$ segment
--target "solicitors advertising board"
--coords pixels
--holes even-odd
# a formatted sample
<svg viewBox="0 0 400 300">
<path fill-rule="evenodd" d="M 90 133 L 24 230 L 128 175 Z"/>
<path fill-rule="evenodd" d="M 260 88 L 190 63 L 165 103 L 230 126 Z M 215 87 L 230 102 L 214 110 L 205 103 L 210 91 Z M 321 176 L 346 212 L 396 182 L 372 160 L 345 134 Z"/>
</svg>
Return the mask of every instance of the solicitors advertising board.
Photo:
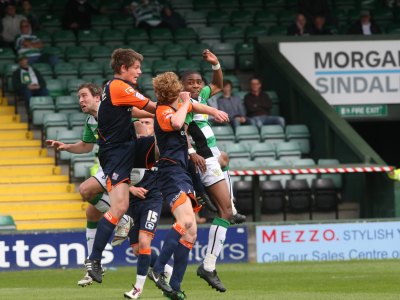
<svg viewBox="0 0 400 300">
<path fill-rule="evenodd" d="M 264 263 L 295 261 L 328 261 L 347 260 L 376 259 L 400 259 L 400 222 L 372 222 L 370 223 L 317 224 L 309 225 L 262 226 L 257 226 L 256 230 L 257 248 L 257 262 Z"/>
<path fill-rule="evenodd" d="M 82 267 L 87 253 L 85 232 L 74 232 L 38 233 L 0 235 L 0 271 L 13 270 L 18 270 L 38 268 L 71 268 Z M 227 237 L 218 261 L 228 263 L 248 261 L 248 236 L 246 227 L 232 227 L 228 229 Z M 102 264 L 106 266 L 135 266 L 137 262 L 127 240 L 122 245 L 113 248 L 109 243 L 103 253 Z M 197 240 L 190 254 L 189 259 L 189 263 L 198 263 L 202 261 L 205 256 L 208 242 L 208 228 L 199 228 Z M 158 253 L 162 246 L 168 230 L 164 229 L 158 229 L 152 244 L 152 248 Z"/>
<path fill-rule="evenodd" d="M 279 44 L 279 50 L 286 58 L 326 100 L 330 104 L 338 107 L 336 111 L 344 116 L 385 116 L 387 104 L 400 104 L 400 41 L 389 40 L 387 41 L 340 41 L 318 42 L 283 42 Z"/>
</svg>

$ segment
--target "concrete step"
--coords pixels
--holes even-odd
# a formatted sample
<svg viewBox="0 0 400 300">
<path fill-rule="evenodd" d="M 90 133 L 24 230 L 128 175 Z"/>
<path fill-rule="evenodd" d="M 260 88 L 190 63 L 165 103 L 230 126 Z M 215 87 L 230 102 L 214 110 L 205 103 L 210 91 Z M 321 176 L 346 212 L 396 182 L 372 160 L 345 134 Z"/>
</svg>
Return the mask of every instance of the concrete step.
<svg viewBox="0 0 400 300">
<path fill-rule="evenodd" d="M 31 202 L 27 203 L 23 201 L 19 202 L 0 202 L 0 210 L 3 214 L 12 215 L 15 213 L 45 212 L 64 211 L 85 211 L 89 203 L 81 201 L 76 201 L 70 200 L 72 201 L 59 201 L 55 206 L 55 203 L 51 201 L 43 201 Z"/>
<path fill-rule="evenodd" d="M 69 219 L 47 220 L 42 220 L 34 221 L 30 220 L 26 221 L 16 221 L 17 230 L 38 230 L 61 229 L 66 229 L 79 228 L 84 229 L 86 226 L 86 218 L 81 218 L 79 219 Z"/>
<path fill-rule="evenodd" d="M 24 157 L 19 159 L 15 158 L 11 159 L 12 158 L 1 158 L 0 156 L 0 166 L 5 166 L 26 165 L 54 165 L 56 160 L 52 157 L 38 157 L 26 158 Z"/>
<path fill-rule="evenodd" d="M 15 112 L 15 108 L 12 106 L 1 106 L 0 109 L 0 115 L 7 115 L 14 114 Z"/>
<path fill-rule="evenodd" d="M 32 140 L 20 139 L 22 140 L 15 139 L 12 139 L 8 140 L 3 140 L 0 144 L 0 148 L 17 147 L 41 147 L 41 141 L 39 140 Z"/>
<path fill-rule="evenodd" d="M 69 176 L 67 175 L 40 175 L 34 176 L 30 175 L 32 176 L 12 176 L 0 177 L 0 184 L 13 184 L 32 183 L 65 183 L 69 181 Z"/>
<path fill-rule="evenodd" d="M 58 202 L 63 201 L 69 201 L 82 202 L 81 194 L 73 192 L 71 194 L 70 192 L 50 193 L 43 193 L 37 192 L 39 193 L 28 193 L 10 194 L 6 194 L 0 193 L 0 203 L 7 202 L 27 202 L 32 203 L 36 201 L 45 201 L 52 202 L 56 206 Z"/>
<path fill-rule="evenodd" d="M 15 212 L 11 215 L 16 223 L 17 221 L 38 220 L 46 220 L 69 219 L 79 219 L 86 218 L 86 215 L 85 210 L 81 209 L 80 210 L 62 211 L 41 211 L 19 212 Z"/>
<path fill-rule="evenodd" d="M 16 140 L 20 139 L 25 140 L 32 140 L 33 138 L 33 133 L 32 131 L 22 130 L 3 130 L 1 131 L 0 132 L 0 140 Z"/>
<path fill-rule="evenodd" d="M 39 183 L 35 184 L 31 183 L 25 184 L 0 184 L 0 195 L 20 195 L 38 193 L 44 194 L 61 193 L 71 193 L 75 192 L 75 185 L 67 183 Z"/>
<path fill-rule="evenodd" d="M 12 147 L 8 147 L 10 148 L 0 148 L 0 158 L 11 158 L 32 157 L 45 157 L 49 154 L 46 148 L 42 148 L 38 147 L 34 148 L 32 147 L 21 148 L 21 147 L 16 148 Z"/>
<path fill-rule="evenodd" d="M 0 166 L 0 176 L 22 176 L 47 175 L 60 175 L 61 173 L 61 167 L 59 166 L 47 165 L 36 165 L 32 166 Z"/>
<path fill-rule="evenodd" d="M 14 122 L 10 123 L 0 123 L 0 130 L 27 130 L 28 128 L 28 124 L 26 123 L 19 123 Z"/>
<path fill-rule="evenodd" d="M 20 115 L 11 114 L 9 115 L 0 115 L 0 122 L 1 124 L 10 123 L 19 123 L 20 121 Z"/>
</svg>

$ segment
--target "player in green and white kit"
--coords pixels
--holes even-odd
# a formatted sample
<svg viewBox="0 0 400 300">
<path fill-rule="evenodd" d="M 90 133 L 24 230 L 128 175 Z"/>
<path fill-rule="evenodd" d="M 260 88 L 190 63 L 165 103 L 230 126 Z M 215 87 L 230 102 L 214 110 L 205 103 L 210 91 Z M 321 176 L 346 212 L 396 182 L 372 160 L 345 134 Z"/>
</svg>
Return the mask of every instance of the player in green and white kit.
<svg viewBox="0 0 400 300">
<path fill-rule="evenodd" d="M 87 153 L 92 151 L 97 141 L 97 111 L 101 95 L 101 88 L 92 83 L 84 83 L 78 89 L 79 102 L 83 112 L 89 115 L 86 120 L 82 140 L 74 144 L 65 144 L 59 141 L 51 140 L 46 141 L 49 147 L 53 147 L 60 151 L 66 151 L 78 154 Z M 102 216 L 110 208 L 110 199 L 107 193 L 105 177 L 100 165 L 96 174 L 86 180 L 80 185 L 79 190 L 83 200 L 90 203 L 86 210 L 87 222 L 86 232 L 88 256 L 91 254 L 98 221 Z M 133 224 L 133 220 L 128 216 L 124 215 L 118 224 L 115 235 L 119 237 L 118 241 L 122 242 L 127 236 L 129 231 Z M 86 274 L 83 279 L 78 282 L 78 285 L 83 286 L 92 284 L 92 278 Z M 139 122 L 135 122 L 140 126 Z"/>
<path fill-rule="evenodd" d="M 218 208 L 218 217 L 214 218 L 212 225 L 209 232 L 209 240 L 205 259 L 198 269 L 197 274 L 209 283 L 212 287 L 221 292 L 225 292 L 226 290 L 216 273 L 216 260 L 222 250 L 226 235 L 230 222 L 237 213 L 233 203 L 233 196 L 230 192 L 231 190 L 229 174 L 227 170 L 222 171 L 219 161 L 221 153 L 217 146 L 216 139 L 208 121 L 208 115 L 189 113 L 185 121 L 187 125 L 187 130 L 193 140 L 195 151 L 189 144 L 189 150 L 190 158 L 196 165 L 201 172 L 200 176 L 203 184 L 206 188 L 208 194 Z M 214 71 L 212 81 L 210 85 L 204 87 L 204 82 L 200 74 L 194 71 L 187 71 L 182 76 L 182 82 L 185 90 L 191 93 L 192 101 L 196 101 L 202 104 L 207 105 L 208 98 L 222 90 L 223 82 L 223 75 L 217 57 L 207 49 L 203 51 L 203 59 L 211 64 Z"/>
</svg>

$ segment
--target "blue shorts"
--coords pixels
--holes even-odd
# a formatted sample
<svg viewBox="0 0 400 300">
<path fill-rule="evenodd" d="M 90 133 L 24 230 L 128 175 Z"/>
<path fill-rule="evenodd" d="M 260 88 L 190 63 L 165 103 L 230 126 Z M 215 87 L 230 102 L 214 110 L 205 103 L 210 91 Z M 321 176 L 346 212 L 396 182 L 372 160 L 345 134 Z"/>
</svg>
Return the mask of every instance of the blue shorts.
<svg viewBox="0 0 400 300">
<path fill-rule="evenodd" d="M 172 165 L 168 166 L 159 167 L 156 173 L 156 183 L 163 197 L 164 201 L 166 201 L 170 208 L 172 213 L 174 209 L 185 202 L 188 195 L 191 198 L 193 207 L 196 212 L 202 207 L 198 205 L 197 201 L 194 196 L 194 190 L 193 185 L 190 174 L 184 169 L 178 165 Z"/>
<path fill-rule="evenodd" d="M 145 168 L 149 169 L 154 165 L 155 159 L 155 140 L 154 136 L 150 136 L 146 137 L 141 137 L 137 139 L 135 147 L 135 153 L 134 168 Z"/>
<path fill-rule="evenodd" d="M 130 183 L 130 174 L 134 164 L 135 152 L 136 141 L 130 141 L 124 143 L 108 145 L 102 145 L 99 149 L 99 161 L 104 173 L 107 177 L 107 190 L 111 191 L 112 187 L 118 184 L 123 182 Z"/>
</svg>

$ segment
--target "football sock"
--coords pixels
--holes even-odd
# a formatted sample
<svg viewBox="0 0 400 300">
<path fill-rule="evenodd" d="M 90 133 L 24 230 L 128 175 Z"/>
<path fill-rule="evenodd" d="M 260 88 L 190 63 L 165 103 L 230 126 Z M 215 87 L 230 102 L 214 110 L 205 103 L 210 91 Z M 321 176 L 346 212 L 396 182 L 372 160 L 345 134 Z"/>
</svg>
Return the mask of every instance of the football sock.
<svg viewBox="0 0 400 300">
<path fill-rule="evenodd" d="M 146 279 L 147 275 L 141 276 L 143 275 L 137 275 L 136 278 L 135 288 L 140 289 L 142 292 Z"/>
<path fill-rule="evenodd" d="M 182 239 L 181 239 L 176 247 L 175 251 L 174 252 L 174 266 L 171 278 L 169 283 L 172 289 L 176 291 L 180 291 L 180 286 L 184 276 L 187 266 L 189 253 L 193 246 L 193 243 L 188 242 Z"/>
<path fill-rule="evenodd" d="M 208 247 L 207 248 L 206 256 L 203 262 L 205 270 L 210 272 L 215 270 L 216 261 L 223 247 L 225 241 L 226 235 L 227 230 L 231 222 L 221 218 L 215 217 L 209 231 Z"/>
<path fill-rule="evenodd" d="M 92 252 L 89 258 L 92 260 L 101 260 L 103 251 L 113 232 L 119 220 L 114 217 L 108 212 L 106 212 L 103 217 L 98 223 L 98 230 L 97 230 L 95 238 Z"/>
<path fill-rule="evenodd" d="M 229 167 L 225 167 L 224 169 L 223 167 L 223 172 L 225 179 L 225 180 L 227 184 L 230 195 L 231 204 L 232 208 L 232 214 L 235 215 L 237 214 L 237 211 L 234 204 L 233 199 L 234 201 L 233 191 L 232 182 L 229 173 Z"/>
<path fill-rule="evenodd" d="M 171 257 L 175 250 L 182 236 L 185 232 L 184 228 L 179 225 L 178 223 L 174 223 L 173 227 L 170 229 L 166 237 L 165 242 L 162 249 L 161 250 L 160 254 L 153 267 L 153 270 L 158 273 L 159 273 L 163 272 L 164 268 L 168 261 Z M 176 257 L 175 259 L 175 264 L 176 262 Z"/>
<path fill-rule="evenodd" d="M 97 222 L 89 221 L 87 221 L 86 233 L 87 247 L 88 254 L 87 257 L 89 257 L 92 252 L 93 246 L 94 241 L 97 229 Z"/>
</svg>

